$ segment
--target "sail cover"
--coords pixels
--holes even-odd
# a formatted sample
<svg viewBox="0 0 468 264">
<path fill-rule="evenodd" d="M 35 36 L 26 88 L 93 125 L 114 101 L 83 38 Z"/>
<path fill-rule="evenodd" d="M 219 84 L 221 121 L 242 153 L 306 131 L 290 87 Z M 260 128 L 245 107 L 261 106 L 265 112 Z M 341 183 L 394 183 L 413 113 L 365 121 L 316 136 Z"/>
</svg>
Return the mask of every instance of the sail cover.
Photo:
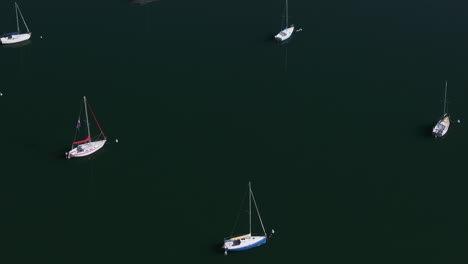
<svg viewBox="0 0 468 264">
<path fill-rule="evenodd" d="M 73 142 L 74 145 L 84 143 L 90 141 L 91 141 L 91 137 L 89 134 L 88 137 L 86 139 L 79 141 Z"/>
<path fill-rule="evenodd" d="M 6 33 L 1 36 L 1 37 L 15 35 L 19 34 L 19 32 L 12 32 L 10 33 Z"/>
</svg>

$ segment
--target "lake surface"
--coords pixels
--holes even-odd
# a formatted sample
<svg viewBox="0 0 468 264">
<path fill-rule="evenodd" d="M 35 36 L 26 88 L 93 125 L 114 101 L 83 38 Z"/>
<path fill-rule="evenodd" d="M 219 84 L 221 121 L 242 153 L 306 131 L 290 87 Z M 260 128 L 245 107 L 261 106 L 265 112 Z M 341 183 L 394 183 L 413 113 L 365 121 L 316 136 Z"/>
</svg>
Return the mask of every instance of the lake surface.
<svg viewBox="0 0 468 264">
<path fill-rule="evenodd" d="M 468 79 L 468 4 L 460 2 L 388 1 L 289 1 L 290 22 L 303 29 L 285 44 L 276 44 L 272 37 L 282 29 L 283 1 L 215 1 L 161 0 L 141 6 L 124 0 L 80 1 L 45 1 L 23 0 L 18 3 L 33 35 L 30 43 L 23 47 L 0 47 L 0 70 L 2 77 L 0 104 L 1 139 L 0 212 L 5 263 L 283 263 L 466 263 L 468 240 L 468 185 L 466 161 L 468 111 L 466 107 Z M 236 218 L 240 214 L 239 234 L 247 232 L 247 213 L 239 208 L 250 180 L 267 232 L 276 231 L 266 245 L 246 252 L 224 256 L 220 248 L 224 237 L 229 236 Z M 86 95 L 110 143 L 88 158 L 65 160 L 64 155 L 72 143 L 82 97 Z M 449 113 L 462 123 L 452 125 L 445 139 L 432 139 L 431 128 L 442 115 L 445 79 L 448 83 Z M 0 32 L 15 31 L 13 1 L 1 1 L 0 6 Z M 254 217 L 254 231 L 261 232 Z"/>
</svg>

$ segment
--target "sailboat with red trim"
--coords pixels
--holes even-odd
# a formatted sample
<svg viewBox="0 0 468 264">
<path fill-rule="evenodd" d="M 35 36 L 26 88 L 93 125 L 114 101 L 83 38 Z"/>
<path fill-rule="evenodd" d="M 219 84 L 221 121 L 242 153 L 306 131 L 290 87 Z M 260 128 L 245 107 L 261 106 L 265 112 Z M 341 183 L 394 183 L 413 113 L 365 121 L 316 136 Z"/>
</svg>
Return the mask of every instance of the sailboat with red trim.
<svg viewBox="0 0 468 264">
<path fill-rule="evenodd" d="M 88 135 L 86 139 L 72 142 L 72 146 L 70 151 L 66 153 L 66 158 L 69 159 L 75 157 L 82 157 L 90 155 L 94 153 L 100 149 L 104 146 L 107 140 L 105 135 L 99 124 L 93 111 L 90 105 L 85 96 L 84 95 L 83 100 L 85 111 L 86 122 L 87 132 Z M 98 128 L 99 128 L 100 134 L 94 138 L 91 137 L 89 121 L 88 116 L 88 107 L 96 123 Z M 79 117 L 75 135 L 75 141 L 76 139 L 76 135 L 81 126 L 81 122 Z M 81 109 L 80 114 L 81 116 Z"/>
</svg>

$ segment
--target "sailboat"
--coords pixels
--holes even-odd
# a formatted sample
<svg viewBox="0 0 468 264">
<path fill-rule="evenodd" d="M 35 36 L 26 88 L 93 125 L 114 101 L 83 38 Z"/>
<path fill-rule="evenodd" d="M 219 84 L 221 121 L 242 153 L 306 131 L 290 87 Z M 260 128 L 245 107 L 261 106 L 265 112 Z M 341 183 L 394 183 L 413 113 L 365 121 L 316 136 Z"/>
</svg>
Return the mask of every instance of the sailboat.
<svg viewBox="0 0 468 264">
<path fill-rule="evenodd" d="M 83 100 L 85 110 L 85 114 L 87 131 L 87 138 L 83 140 L 75 141 L 72 144 L 71 150 L 66 153 L 66 158 L 69 159 L 73 157 L 82 157 L 90 155 L 94 153 L 103 147 L 106 142 L 106 137 L 99 124 L 85 96 L 84 95 Z M 98 127 L 100 131 L 100 133 L 94 140 L 91 136 L 88 115 L 88 106 L 91 112 Z M 77 133 L 81 126 L 81 122 L 79 117 L 76 128 Z M 75 140 L 76 138 L 76 132 L 75 134 Z M 81 116 L 81 109 L 80 114 Z"/>
<path fill-rule="evenodd" d="M 242 251 L 250 249 L 261 245 L 266 243 L 267 238 L 267 234 L 263 225 L 258 208 L 256 204 L 255 199 L 253 193 L 251 189 L 251 183 L 249 182 L 249 229 L 249 233 L 244 235 L 228 238 L 224 240 L 223 248 L 225 251 L 225 255 L 228 252 Z M 251 201 L 253 200 L 263 231 L 263 235 L 252 235 L 251 226 Z"/>
<path fill-rule="evenodd" d="M 32 33 L 30 32 L 28 27 L 17 3 L 15 2 L 16 21 L 17 23 L 17 32 L 8 33 L 1 36 L 0 37 L 0 43 L 3 44 L 12 44 L 24 41 L 30 39 Z M 18 13 L 20 15 L 25 27 L 26 27 L 27 33 L 21 33 L 19 24 Z"/>
<path fill-rule="evenodd" d="M 438 122 L 433 129 L 432 133 L 436 138 L 444 136 L 447 132 L 449 128 L 450 124 L 450 117 L 447 111 L 446 105 L 447 91 L 447 80 L 445 83 L 445 88 L 444 107 L 444 113 L 440 120 Z"/>
<path fill-rule="evenodd" d="M 288 0 L 286 0 L 286 24 L 284 29 L 276 35 L 275 34 L 275 39 L 278 41 L 284 41 L 290 38 L 294 31 L 294 25 L 289 26 L 288 21 Z"/>
</svg>

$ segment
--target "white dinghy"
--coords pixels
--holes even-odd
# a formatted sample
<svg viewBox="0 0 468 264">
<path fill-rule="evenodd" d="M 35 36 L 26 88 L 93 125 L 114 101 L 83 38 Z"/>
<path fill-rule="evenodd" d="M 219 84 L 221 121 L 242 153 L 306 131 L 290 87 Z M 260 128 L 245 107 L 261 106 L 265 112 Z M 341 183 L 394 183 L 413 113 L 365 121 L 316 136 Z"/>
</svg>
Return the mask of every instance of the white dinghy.
<svg viewBox="0 0 468 264">
<path fill-rule="evenodd" d="M 288 0 L 286 0 L 286 27 L 280 32 L 276 35 L 275 34 L 275 39 L 278 41 L 284 41 L 290 38 L 294 31 L 294 25 L 289 26 L 288 21 Z"/>
<path fill-rule="evenodd" d="M 444 107 L 444 113 L 440 120 L 438 122 L 433 129 L 432 133 L 435 138 L 444 136 L 447 132 L 449 128 L 450 124 L 450 117 L 447 111 L 446 105 L 447 89 L 447 80 L 446 82 L 445 88 Z"/>
<path fill-rule="evenodd" d="M 253 193 L 251 189 L 251 183 L 249 182 L 249 224 L 249 233 L 244 235 L 232 237 L 228 238 L 224 240 L 223 248 L 225 251 L 225 255 L 228 252 L 242 251 L 250 249 L 261 245 L 266 243 L 267 239 L 267 234 L 263 225 L 258 208 L 256 204 L 255 199 Z M 251 201 L 253 200 L 263 231 L 263 235 L 252 235 L 251 226 Z"/>
<path fill-rule="evenodd" d="M 66 158 L 69 159 L 73 157 L 82 157 L 90 155 L 94 153 L 100 149 L 105 145 L 106 141 L 106 137 L 99 124 L 96 118 L 92 109 L 87 101 L 86 97 L 83 97 L 87 130 L 87 137 L 83 140 L 73 142 L 72 146 L 70 151 L 66 153 Z M 88 106 L 92 114 L 96 123 L 100 133 L 96 138 L 92 139 L 91 137 L 89 121 L 88 116 Z M 80 116 L 76 127 L 75 140 L 81 125 Z M 81 116 L 81 109 L 80 114 Z"/>
<path fill-rule="evenodd" d="M 21 42 L 30 39 L 32 33 L 30 32 L 28 27 L 17 3 L 15 2 L 16 21 L 17 23 L 17 32 L 8 33 L 1 36 L 0 37 L 0 43 L 3 44 L 13 44 Z M 27 33 L 21 33 L 19 24 L 18 13 L 21 17 L 23 22 L 25 27 L 26 27 Z"/>
</svg>

